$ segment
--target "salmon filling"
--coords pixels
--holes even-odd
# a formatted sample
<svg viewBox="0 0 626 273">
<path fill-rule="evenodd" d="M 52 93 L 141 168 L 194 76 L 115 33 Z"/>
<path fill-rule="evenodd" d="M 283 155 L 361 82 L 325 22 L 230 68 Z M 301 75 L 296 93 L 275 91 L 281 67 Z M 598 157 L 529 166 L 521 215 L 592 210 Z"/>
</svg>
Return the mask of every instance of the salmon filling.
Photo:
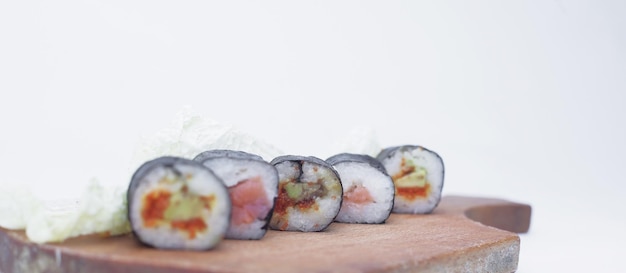
<svg viewBox="0 0 626 273">
<path fill-rule="evenodd" d="M 228 189 L 232 204 L 231 225 L 239 225 L 252 223 L 258 219 L 264 219 L 271 209 L 272 205 L 268 200 L 264 186 L 260 177 L 255 177 L 250 179 L 241 181 Z"/>
<path fill-rule="evenodd" d="M 367 188 L 360 184 L 353 184 L 345 193 L 344 191 L 343 200 L 346 202 L 357 205 L 361 206 L 366 205 L 372 203 L 374 199 Z"/>
</svg>

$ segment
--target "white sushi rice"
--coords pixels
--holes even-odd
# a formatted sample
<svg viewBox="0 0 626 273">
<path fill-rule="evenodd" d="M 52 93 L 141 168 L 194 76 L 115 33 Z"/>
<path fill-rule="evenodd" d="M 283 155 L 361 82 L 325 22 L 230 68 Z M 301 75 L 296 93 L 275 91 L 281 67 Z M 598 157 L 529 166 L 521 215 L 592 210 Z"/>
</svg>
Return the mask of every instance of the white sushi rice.
<svg viewBox="0 0 626 273">
<path fill-rule="evenodd" d="M 215 174 L 221 178 L 227 187 L 231 187 L 236 185 L 240 182 L 257 177 L 261 177 L 261 180 L 264 186 L 265 195 L 268 199 L 268 203 L 273 204 L 277 195 L 278 187 L 278 175 L 273 166 L 261 161 L 223 157 L 204 160 L 203 165 L 210 168 Z M 253 223 L 242 225 L 231 225 L 226 234 L 226 238 L 233 239 L 261 239 L 267 231 L 264 227 L 267 223 L 267 219 L 256 219 Z"/>
<path fill-rule="evenodd" d="M 328 195 L 314 198 L 319 209 L 305 210 L 304 211 L 291 207 L 286 208 L 288 225 L 285 230 L 300 231 L 308 232 L 311 231 L 320 231 L 329 225 L 335 218 L 340 208 L 342 195 L 340 190 L 334 191 L 335 188 L 340 189 L 340 180 L 332 171 L 327 168 L 314 163 L 304 162 L 302 165 L 302 175 L 299 182 L 317 182 L 321 177 L 323 186 L 328 189 Z M 291 161 L 286 161 L 279 164 L 275 165 L 279 173 L 280 181 L 287 181 L 291 179 L 297 179 L 300 174 L 299 164 Z M 277 219 L 272 219 L 272 228 L 277 228 L 275 220 Z"/>
<path fill-rule="evenodd" d="M 130 204 L 130 213 L 132 228 L 143 242 L 150 242 L 150 244 L 159 248 L 200 250 L 209 248 L 221 241 L 229 224 L 230 200 L 225 187 L 210 172 L 180 164 L 175 166 L 184 176 L 193 175 L 187 181 L 189 193 L 205 196 L 215 194 L 215 202 L 210 211 L 206 209 L 202 211 L 202 216 L 208 227 L 206 232 L 197 232 L 195 239 L 189 239 L 188 234 L 167 225 L 161 225 L 155 228 L 145 228 L 143 219 L 141 215 L 143 197 L 153 190 L 162 189 L 172 192 L 179 192 L 185 184 L 181 181 L 172 184 L 159 182 L 167 176 L 173 179 L 176 175 L 170 169 L 159 167 L 153 169 L 147 173 L 133 194 L 134 202 Z"/>
<path fill-rule="evenodd" d="M 430 192 L 426 198 L 418 198 L 414 200 L 407 200 L 396 195 L 393 212 L 400 213 L 422 214 L 431 212 L 438 203 L 441 197 L 441 190 L 443 182 L 443 163 L 437 155 L 425 149 L 419 147 L 415 149 L 406 150 L 400 149 L 392 154 L 391 157 L 381 161 L 388 173 L 392 177 L 401 172 L 401 166 L 402 158 L 409 159 L 418 167 L 422 167 L 427 170 L 426 180 L 430 185 Z"/>
<path fill-rule="evenodd" d="M 343 203 L 335 221 L 349 223 L 380 223 L 387 219 L 392 209 L 394 196 L 394 185 L 392 179 L 387 175 L 366 163 L 356 162 L 342 162 L 334 165 L 340 176 L 344 194 Z M 367 189 L 373 199 L 372 203 L 361 205 L 351 203 L 346 200 L 345 196 L 348 190 L 354 186 L 361 186 Z"/>
</svg>

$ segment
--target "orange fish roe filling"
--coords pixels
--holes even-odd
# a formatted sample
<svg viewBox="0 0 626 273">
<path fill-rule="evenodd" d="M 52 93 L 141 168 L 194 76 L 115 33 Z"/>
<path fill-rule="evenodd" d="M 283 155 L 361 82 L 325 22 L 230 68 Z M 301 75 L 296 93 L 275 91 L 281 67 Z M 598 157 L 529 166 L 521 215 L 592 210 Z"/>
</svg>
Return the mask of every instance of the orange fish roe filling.
<svg viewBox="0 0 626 273">
<path fill-rule="evenodd" d="M 187 232 L 189 236 L 189 239 L 193 239 L 197 236 L 196 235 L 197 232 L 201 232 L 207 229 L 207 225 L 206 224 L 201 218 L 197 217 L 189 220 L 183 220 L 173 221 L 171 222 L 171 226 L 172 228 L 181 230 Z"/>
<path fill-rule="evenodd" d="M 163 219 L 165 210 L 168 208 L 170 202 L 169 201 L 171 194 L 168 190 L 155 190 L 144 196 L 143 200 L 143 204 L 141 213 L 142 219 L 143 217 L 144 226 L 149 227 L 154 227 Z"/>
<path fill-rule="evenodd" d="M 283 185 L 279 185 L 280 189 L 279 188 L 279 193 L 275 202 L 274 209 L 274 213 L 279 214 L 285 214 L 287 209 L 291 204 L 292 206 L 292 199 L 288 197 Z"/>
<path fill-rule="evenodd" d="M 426 183 L 425 187 L 397 187 L 396 190 L 396 194 L 403 197 L 405 199 L 410 200 L 414 200 L 420 198 L 426 198 L 430 194 L 431 188 L 430 184 Z"/>
</svg>

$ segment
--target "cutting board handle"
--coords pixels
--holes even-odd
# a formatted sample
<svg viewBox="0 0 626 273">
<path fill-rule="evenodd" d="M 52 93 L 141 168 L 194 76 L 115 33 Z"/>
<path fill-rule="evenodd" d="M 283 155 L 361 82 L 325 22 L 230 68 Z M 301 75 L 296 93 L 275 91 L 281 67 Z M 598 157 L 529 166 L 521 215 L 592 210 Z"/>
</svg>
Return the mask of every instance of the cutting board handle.
<svg viewBox="0 0 626 273">
<path fill-rule="evenodd" d="M 483 198 L 460 196 L 445 196 L 444 201 L 433 213 L 454 213 L 461 214 L 470 219 L 485 225 L 512 232 L 519 233 L 527 233 L 530 227 L 532 209 L 530 205 L 513 202 L 500 199 Z"/>
</svg>

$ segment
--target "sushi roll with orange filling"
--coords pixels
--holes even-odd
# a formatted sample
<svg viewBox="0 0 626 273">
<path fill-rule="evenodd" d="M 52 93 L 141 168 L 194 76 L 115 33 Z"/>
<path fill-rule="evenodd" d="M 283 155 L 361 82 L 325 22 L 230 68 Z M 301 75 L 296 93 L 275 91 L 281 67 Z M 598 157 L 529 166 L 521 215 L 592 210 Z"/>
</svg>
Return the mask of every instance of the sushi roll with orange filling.
<svg viewBox="0 0 626 273">
<path fill-rule="evenodd" d="M 425 214 L 432 212 L 438 204 L 440 200 L 444 181 L 444 165 L 440 156 L 436 153 L 421 146 L 409 145 L 393 147 L 382 150 L 377 158 L 385 167 L 388 174 L 392 177 L 395 187 L 395 198 L 393 212 L 398 213 Z"/>
<path fill-rule="evenodd" d="M 335 221 L 347 223 L 367 223 L 374 224 L 383 223 L 389 216 L 393 207 L 394 201 L 394 185 L 392 180 L 381 163 L 373 157 L 367 155 L 343 153 L 330 157 L 326 161 L 336 169 L 340 176 L 343 189 L 343 199 L 341 207 Z"/>
<path fill-rule="evenodd" d="M 203 250 L 214 248 L 223 238 L 229 225 L 231 206 L 228 192 L 221 179 L 215 175 L 212 171 L 201 164 L 191 160 L 174 157 L 162 157 L 147 162 L 140 166 L 132 177 L 127 194 L 129 221 L 136 238 L 141 242 L 152 247 L 168 249 Z"/>
<path fill-rule="evenodd" d="M 332 223 L 340 209 L 342 200 L 342 191 L 341 182 L 338 174 L 330 164 L 318 158 L 313 157 L 293 156 L 279 156 L 271 161 L 278 171 L 279 179 L 278 196 L 270 223 L 270 228 L 285 231 L 321 231 L 325 229 Z"/>
<path fill-rule="evenodd" d="M 226 150 L 210 150 L 200 154 L 194 159 L 210 169 L 223 180 L 228 189 L 232 205 L 232 213 L 230 221 L 230 226 L 226 234 L 226 239 L 261 239 L 266 233 L 277 193 L 278 185 L 278 174 L 274 166 L 265 161 L 259 156 L 240 151 Z"/>
</svg>

